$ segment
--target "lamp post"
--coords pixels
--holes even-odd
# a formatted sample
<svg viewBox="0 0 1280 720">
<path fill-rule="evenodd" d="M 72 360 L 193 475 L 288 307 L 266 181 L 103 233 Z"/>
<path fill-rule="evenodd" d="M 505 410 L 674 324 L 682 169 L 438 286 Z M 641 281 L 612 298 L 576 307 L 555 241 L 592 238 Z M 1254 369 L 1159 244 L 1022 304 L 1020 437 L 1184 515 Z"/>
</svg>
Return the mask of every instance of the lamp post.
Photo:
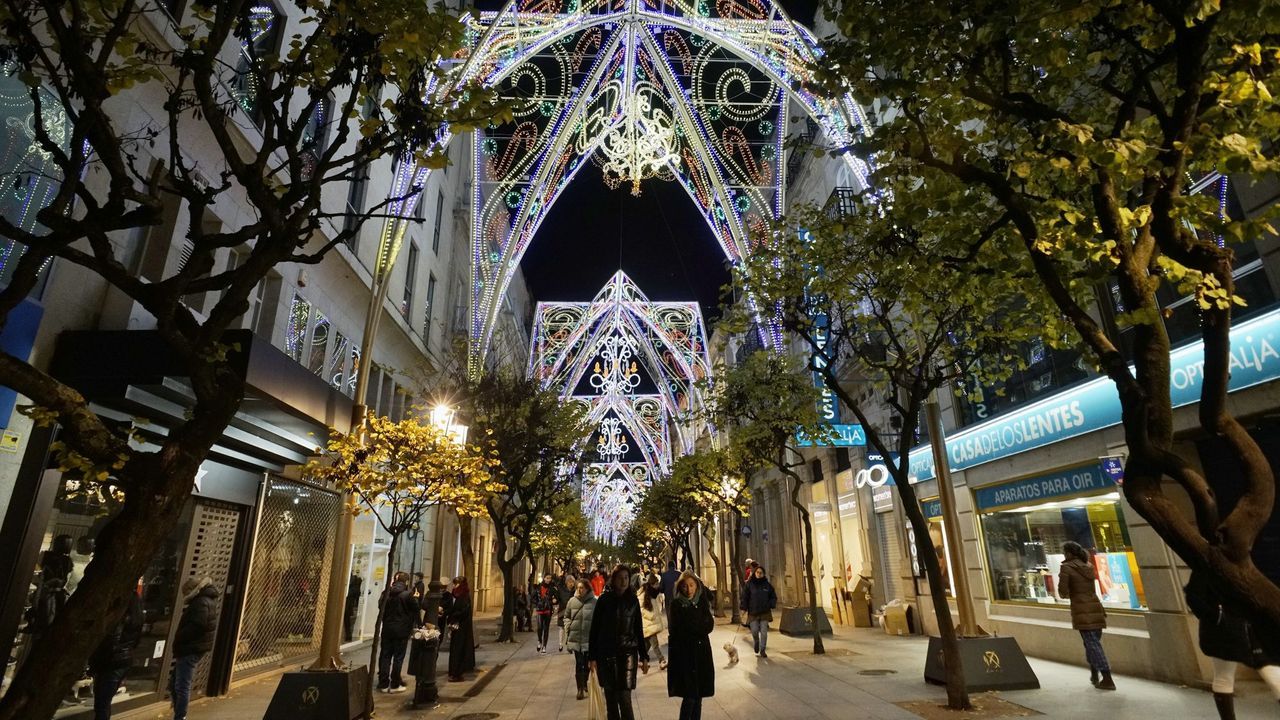
<svg viewBox="0 0 1280 720">
<path fill-rule="evenodd" d="M 425 621 L 432 624 L 438 624 L 438 606 L 444 586 L 439 580 L 442 561 L 443 529 L 442 506 L 436 505 L 434 509 L 435 514 L 432 551 L 431 576 L 428 586 L 426 616 Z M 433 408 L 430 415 L 431 424 L 447 434 L 454 443 L 465 444 L 468 432 L 468 426 L 455 424 L 456 410 L 446 405 L 440 404 Z"/>
</svg>

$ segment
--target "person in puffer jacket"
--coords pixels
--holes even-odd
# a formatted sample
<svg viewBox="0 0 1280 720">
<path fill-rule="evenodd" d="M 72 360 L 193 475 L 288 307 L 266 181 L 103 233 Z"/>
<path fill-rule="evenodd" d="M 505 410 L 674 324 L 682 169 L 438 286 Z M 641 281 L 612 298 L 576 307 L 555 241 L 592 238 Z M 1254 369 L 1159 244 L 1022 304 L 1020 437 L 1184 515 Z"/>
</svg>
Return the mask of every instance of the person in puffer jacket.
<svg viewBox="0 0 1280 720">
<path fill-rule="evenodd" d="M 170 689 L 174 720 L 186 720 L 190 696 L 196 668 L 202 657 L 212 649 L 217 629 L 221 594 L 210 577 L 192 578 L 184 580 L 181 589 L 186 606 L 181 616 L 175 633 L 173 647 L 173 669 L 170 676 Z"/>
<path fill-rule="evenodd" d="M 575 594 L 567 601 L 563 615 L 566 633 L 566 647 L 573 653 L 575 660 L 575 674 L 578 701 L 585 698 L 587 694 L 589 671 L 588 655 L 590 631 L 596 603 L 596 598 L 589 582 L 585 580 L 577 581 Z"/>
<path fill-rule="evenodd" d="M 752 577 L 743 585 L 740 608 L 745 614 L 752 635 L 755 655 L 767 658 L 767 644 L 769 625 L 772 620 L 772 610 L 776 608 L 777 598 L 775 590 L 767 578 L 765 568 L 757 564 L 754 569 Z"/>
<path fill-rule="evenodd" d="M 1116 690 L 1108 661 L 1101 642 L 1102 630 L 1107 626 L 1105 611 L 1095 588 L 1097 573 L 1086 550 L 1076 542 L 1066 541 L 1062 547 L 1065 558 L 1061 566 L 1058 582 L 1058 592 L 1060 596 L 1069 600 L 1072 625 L 1081 635 L 1088 664 L 1091 669 L 1091 682 L 1096 688 L 1104 690 Z"/>
<path fill-rule="evenodd" d="M 637 592 L 637 597 L 640 603 L 644 637 L 651 655 L 658 660 L 659 668 L 665 670 L 668 662 L 661 651 L 659 634 L 667 628 L 667 617 L 666 600 L 659 577 L 651 573 Z"/>
<path fill-rule="evenodd" d="M 531 594 L 531 603 L 537 618 L 538 653 L 546 653 L 549 636 L 551 618 L 559 604 L 559 595 L 553 583 L 552 575 L 546 574 L 541 583 L 534 588 Z"/>
</svg>

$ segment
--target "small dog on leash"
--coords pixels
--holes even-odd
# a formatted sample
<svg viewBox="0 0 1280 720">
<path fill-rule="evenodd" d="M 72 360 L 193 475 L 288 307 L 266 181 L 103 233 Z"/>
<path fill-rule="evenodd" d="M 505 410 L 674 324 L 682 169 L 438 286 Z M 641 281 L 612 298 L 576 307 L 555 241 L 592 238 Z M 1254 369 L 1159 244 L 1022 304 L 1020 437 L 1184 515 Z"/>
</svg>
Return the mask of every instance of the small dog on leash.
<svg viewBox="0 0 1280 720">
<path fill-rule="evenodd" d="M 729 664 L 736 664 L 739 660 L 739 656 L 738 651 L 732 641 L 725 643 L 723 647 L 729 657 Z"/>
</svg>

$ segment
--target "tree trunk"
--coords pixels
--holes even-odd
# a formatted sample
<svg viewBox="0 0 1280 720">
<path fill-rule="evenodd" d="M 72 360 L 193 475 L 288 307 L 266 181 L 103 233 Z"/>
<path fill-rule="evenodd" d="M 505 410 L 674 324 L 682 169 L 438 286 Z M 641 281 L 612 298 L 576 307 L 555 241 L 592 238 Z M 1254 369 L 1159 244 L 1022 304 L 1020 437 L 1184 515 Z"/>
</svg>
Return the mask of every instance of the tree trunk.
<svg viewBox="0 0 1280 720">
<path fill-rule="evenodd" d="M 459 526 L 459 537 L 463 568 L 463 574 L 467 579 L 472 591 L 474 609 L 475 591 L 479 588 L 480 579 L 475 575 L 476 569 L 475 550 L 473 544 L 473 518 L 459 514 L 458 518 Z"/>
<path fill-rule="evenodd" d="M 971 707 L 965 683 L 957 636 L 946 594 L 946 586 L 942 578 L 941 567 L 928 530 L 928 523 L 915 496 L 914 489 L 907 483 L 898 486 L 900 498 L 912 529 L 929 585 L 930 596 L 941 639 L 949 709 L 966 711 Z M 964 572 L 965 568 L 953 568 L 953 572 Z"/>
<path fill-rule="evenodd" d="M 741 536 L 742 514 L 733 511 L 732 516 L 732 523 L 733 529 L 732 536 L 729 540 L 731 569 L 730 567 L 730 575 L 732 579 L 730 584 L 734 591 L 733 597 L 730 598 L 732 613 L 731 620 L 735 626 L 742 624 L 742 616 L 740 606 L 740 600 L 743 588 L 743 583 L 741 551 L 739 540 Z"/>
<path fill-rule="evenodd" d="M 365 717 L 372 717 L 374 713 L 374 686 L 377 672 L 381 670 L 377 665 L 379 658 L 379 648 L 381 641 L 381 634 L 385 605 L 385 600 L 389 595 L 390 589 L 394 582 L 395 574 L 392 570 L 389 580 L 378 603 L 378 608 L 375 619 L 375 626 L 370 648 L 370 659 L 369 666 L 371 670 L 370 682 L 366 683 L 364 703 L 366 710 Z M 388 558 L 394 558 L 399 544 L 399 533 L 391 535 Z"/>
<path fill-rule="evenodd" d="M 802 522 L 804 550 L 803 557 L 803 568 L 809 600 L 809 608 L 813 634 L 813 653 L 817 655 L 825 654 L 818 612 L 818 601 L 817 588 L 812 568 L 814 554 L 812 538 L 812 527 L 808 510 L 799 502 L 800 478 L 794 471 L 785 466 L 785 458 L 779 458 L 779 465 L 782 470 L 793 482 L 790 495 L 791 502 L 800 515 Z"/>
<path fill-rule="evenodd" d="M 29 720 L 52 717 L 72 684 L 82 676 L 88 658 L 99 642 L 122 619 L 138 581 L 183 514 L 199 466 L 238 408 L 243 391 L 233 376 L 224 379 L 220 373 L 218 381 L 203 377 L 203 383 L 224 382 L 226 388 L 212 408 L 207 402 L 198 403 L 199 414 L 169 437 L 178 441 L 154 453 L 138 453 L 120 476 L 136 479 L 117 516 L 110 520 L 98 535 L 94 555 L 76 589 L 48 630 L 40 636 L 0 702 L 0 720 Z"/>
<path fill-rule="evenodd" d="M 715 538 L 710 533 L 714 527 L 714 523 L 709 523 L 704 526 L 703 538 L 707 541 L 708 553 L 712 561 L 716 574 L 717 599 L 715 605 L 712 609 L 714 617 L 722 617 L 725 598 L 729 595 L 730 589 L 727 585 L 724 569 L 723 558 L 715 552 Z"/>
<path fill-rule="evenodd" d="M 507 560 L 504 553 L 500 553 L 497 560 L 503 580 L 503 606 L 501 624 L 497 642 L 502 643 L 515 642 L 514 629 L 514 572 L 517 559 Z"/>
</svg>

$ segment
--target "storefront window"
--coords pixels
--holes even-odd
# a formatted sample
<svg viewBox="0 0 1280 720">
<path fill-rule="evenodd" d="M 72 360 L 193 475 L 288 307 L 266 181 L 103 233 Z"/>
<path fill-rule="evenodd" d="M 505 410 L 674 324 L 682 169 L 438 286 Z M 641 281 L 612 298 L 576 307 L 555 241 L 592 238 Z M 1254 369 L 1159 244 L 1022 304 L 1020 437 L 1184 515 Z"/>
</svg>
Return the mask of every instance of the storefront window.
<svg viewBox="0 0 1280 720">
<path fill-rule="evenodd" d="M 1075 541 L 1090 551 L 1098 575 L 1097 592 L 1106 608 L 1142 610 L 1148 609 L 1134 552 L 1122 512 L 1118 488 L 1097 465 L 1090 465 L 977 489 L 975 493 L 988 560 L 992 595 L 995 600 L 1058 605 L 1069 604 L 1056 593 L 1057 577 L 1064 558 L 1062 547 L 1066 541 Z"/>
<path fill-rule="evenodd" d="M 14 662 L 6 664 L 6 686 L 71 595 L 75 593 L 94 552 L 97 536 L 120 508 L 120 501 L 106 489 L 63 478 L 58 470 L 47 470 L 46 480 L 62 483 L 42 543 L 42 550 L 29 585 L 25 608 L 14 646 Z M 157 550 L 149 566 L 136 586 L 143 622 L 140 640 L 132 649 L 130 664 L 121 688 L 113 701 L 118 703 L 160 690 L 168 660 L 165 649 L 171 626 L 176 619 L 176 606 L 186 540 L 190 534 L 191 508 L 190 503 L 179 524 Z M 93 705 L 92 682 L 86 673 L 69 688 L 57 716 L 80 712 Z"/>
</svg>

